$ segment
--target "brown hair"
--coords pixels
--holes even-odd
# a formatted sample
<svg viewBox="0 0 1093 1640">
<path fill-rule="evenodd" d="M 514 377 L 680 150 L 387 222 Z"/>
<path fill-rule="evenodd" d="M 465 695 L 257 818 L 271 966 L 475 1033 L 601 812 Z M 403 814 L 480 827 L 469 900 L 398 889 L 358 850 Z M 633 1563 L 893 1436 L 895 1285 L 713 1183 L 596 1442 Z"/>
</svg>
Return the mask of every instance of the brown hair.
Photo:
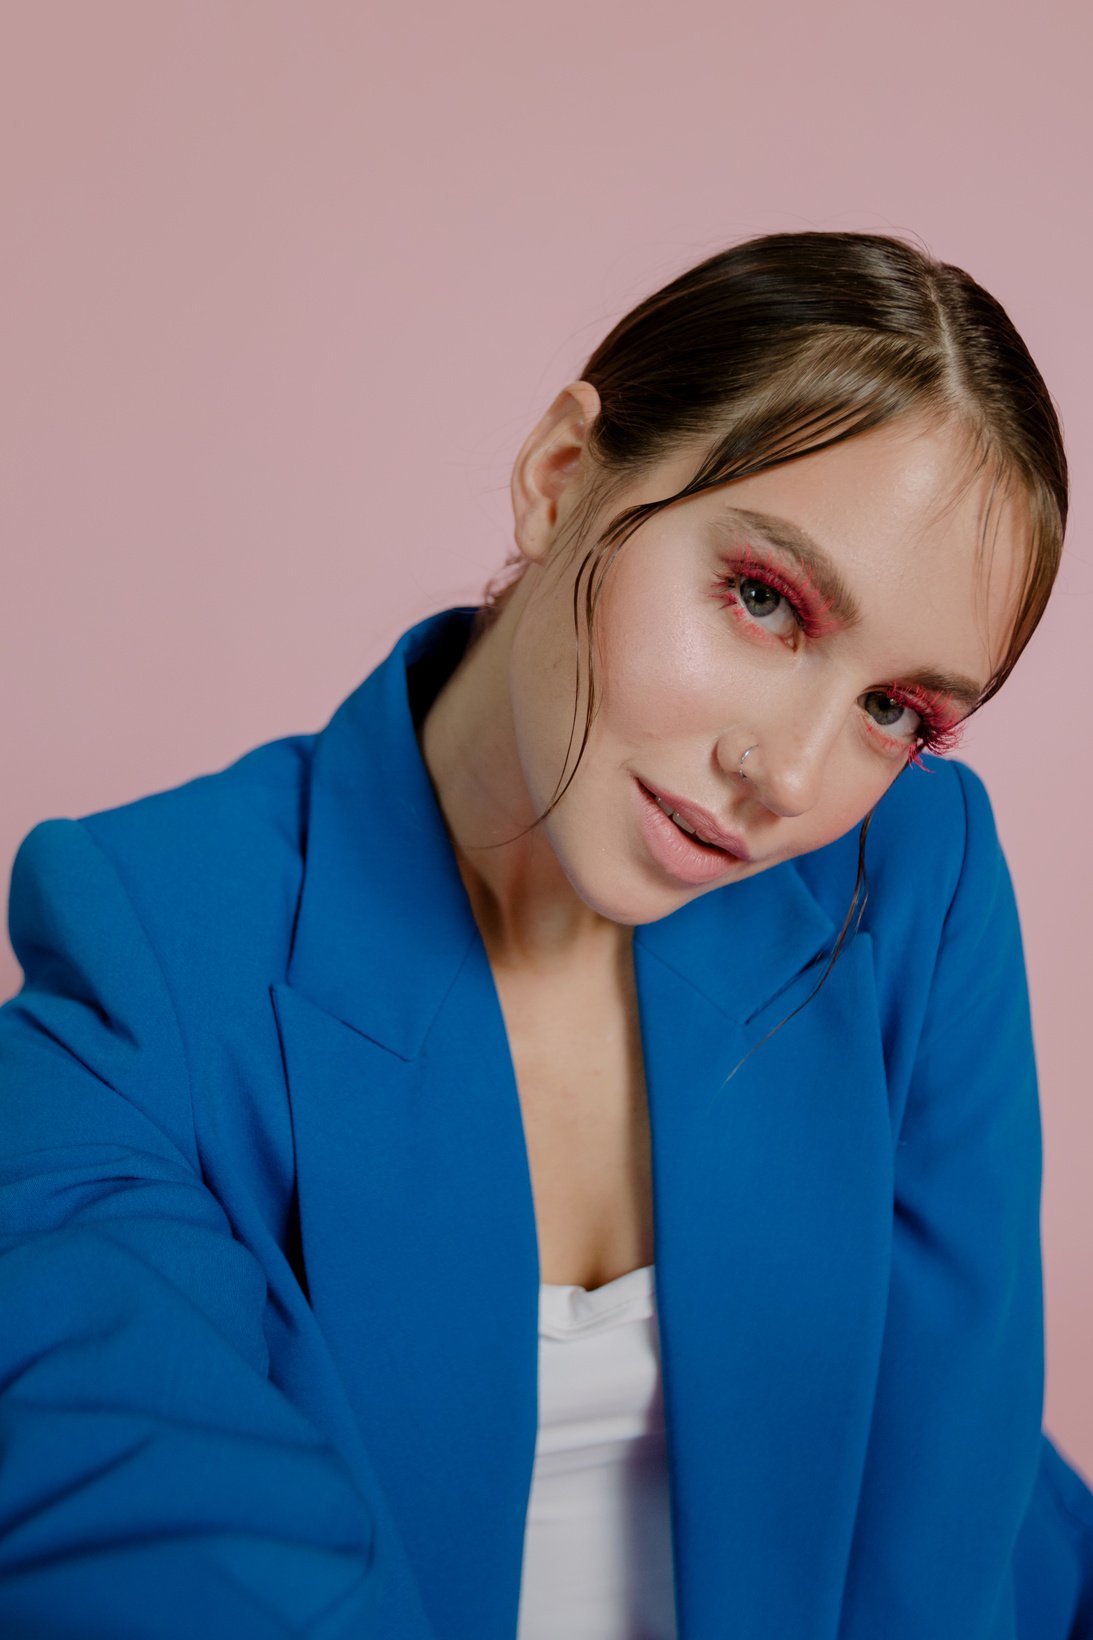
<svg viewBox="0 0 1093 1640">
<path fill-rule="evenodd" d="M 669 456 L 700 441 L 707 451 L 690 481 L 674 495 L 626 508 L 613 518 L 583 558 L 574 585 L 574 628 L 580 650 L 581 580 L 589 569 L 583 600 L 586 632 L 591 635 L 599 591 L 614 556 L 645 519 L 674 502 L 823 449 L 908 414 L 951 425 L 965 438 L 969 482 L 985 465 L 992 479 L 987 518 L 997 493 L 1013 491 L 1026 508 L 1030 544 L 1022 592 L 1004 656 L 973 710 L 993 696 L 1009 675 L 1042 616 L 1057 573 L 1068 511 L 1068 471 L 1059 422 L 1049 390 L 1002 305 L 960 268 L 937 260 L 919 246 L 888 235 L 829 231 L 768 234 L 723 250 L 678 276 L 627 313 L 596 348 L 579 375 L 597 389 L 601 406 L 587 437 L 591 478 L 572 533 L 579 540 L 599 508 Z M 509 600 L 528 562 L 517 552 L 488 584 L 470 636 L 473 645 Z M 588 739 L 595 701 L 591 644 L 587 645 L 588 707 L 576 764 L 538 822 L 555 806 L 573 778 Z M 872 810 L 862 823 L 854 898 L 822 980 L 842 946 L 864 882 L 864 845 Z"/>
</svg>

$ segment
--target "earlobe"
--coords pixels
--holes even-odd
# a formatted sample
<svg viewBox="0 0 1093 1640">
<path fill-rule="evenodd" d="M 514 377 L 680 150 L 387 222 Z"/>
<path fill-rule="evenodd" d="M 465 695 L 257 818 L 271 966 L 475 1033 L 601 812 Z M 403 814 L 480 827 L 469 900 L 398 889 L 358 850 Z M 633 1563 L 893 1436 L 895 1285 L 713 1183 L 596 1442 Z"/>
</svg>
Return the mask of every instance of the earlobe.
<svg viewBox="0 0 1093 1640">
<path fill-rule="evenodd" d="M 578 381 L 563 388 L 523 443 L 514 463 L 511 482 L 515 541 L 521 552 L 532 561 L 541 562 L 548 556 L 557 533 L 558 522 L 566 504 L 582 481 L 588 430 L 600 409 L 599 395 L 590 382 Z"/>
</svg>

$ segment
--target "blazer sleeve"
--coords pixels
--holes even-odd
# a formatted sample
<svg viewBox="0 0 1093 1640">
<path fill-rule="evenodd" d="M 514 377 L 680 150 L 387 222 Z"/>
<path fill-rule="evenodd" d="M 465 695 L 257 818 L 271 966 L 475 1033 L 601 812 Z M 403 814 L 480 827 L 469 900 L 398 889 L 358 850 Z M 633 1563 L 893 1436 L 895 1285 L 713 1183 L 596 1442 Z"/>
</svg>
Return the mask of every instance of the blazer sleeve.
<svg viewBox="0 0 1093 1640">
<path fill-rule="evenodd" d="M 965 817 L 963 861 L 945 920 L 894 1156 L 893 1244 L 887 1316 L 865 1473 L 849 1566 L 841 1640 L 1015 1640 L 1012 1555 L 1039 1464 L 1044 1375 L 1040 1202 L 1042 1161 L 1040 1110 L 1022 942 L 1013 890 L 985 789 L 972 770 L 957 764 Z"/>
<path fill-rule="evenodd" d="M 112 865 L 79 820 L 47 820 L 23 838 L 12 871 L 8 926 L 26 981 L 0 1013 L 0 1632 L 26 1640 L 190 1640 L 373 1637 L 372 1516 L 343 1459 L 270 1380 L 263 1322 L 267 1283 L 256 1259 L 233 1235 L 224 1211 L 199 1176 L 183 1045 L 163 973 Z"/>
</svg>

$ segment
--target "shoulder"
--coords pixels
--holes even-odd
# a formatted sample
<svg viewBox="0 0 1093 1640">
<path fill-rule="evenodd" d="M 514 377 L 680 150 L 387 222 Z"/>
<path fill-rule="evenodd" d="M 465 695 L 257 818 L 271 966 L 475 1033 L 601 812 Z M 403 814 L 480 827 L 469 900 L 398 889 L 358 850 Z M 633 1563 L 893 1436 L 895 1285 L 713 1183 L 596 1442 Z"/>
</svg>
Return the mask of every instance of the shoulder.
<svg viewBox="0 0 1093 1640">
<path fill-rule="evenodd" d="M 987 920 L 999 896 L 1009 896 L 1009 877 L 989 794 L 981 777 L 961 760 L 926 756 L 922 767 L 909 767 L 896 780 L 875 807 L 867 835 L 864 856 L 868 897 L 861 924 L 879 943 L 904 949 L 938 945 L 953 914 Z M 850 902 L 857 871 L 859 828 L 854 828 L 834 843 L 797 862 L 803 878 L 840 927 Z"/>
<path fill-rule="evenodd" d="M 859 939 L 868 955 L 876 997 L 877 1017 L 894 1104 L 900 1110 L 919 1066 L 929 1062 L 939 1086 L 959 1081 L 958 1058 L 989 1038 L 1009 1042 L 1014 1071 L 1025 1062 L 1028 1002 L 1021 928 L 1010 875 L 984 781 L 968 766 L 954 759 L 927 758 L 923 767 L 907 769 L 876 805 L 865 843 L 865 907 L 859 900 L 860 924 L 850 923 L 848 945 Z M 842 928 L 851 904 L 858 864 L 858 828 L 826 848 L 795 862 L 813 895 L 826 907 L 836 931 Z M 929 1043 L 939 1048 L 939 1057 L 929 1060 Z"/>
<path fill-rule="evenodd" d="M 204 852 L 219 841 L 228 847 L 245 836 L 253 839 L 271 828 L 282 831 L 287 820 L 297 812 L 304 793 L 316 734 L 286 736 L 256 746 L 220 769 L 200 775 L 126 803 L 80 815 L 79 822 L 100 842 L 143 853 L 162 839 L 187 853 L 197 844 Z"/>
<path fill-rule="evenodd" d="M 301 872 L 309 769 L 316 735 L 288 736 L 255 747 L 225 767 L 123 804 L 77 816 L 40 820 L 19 843 L 10 875 L 9 923 L 13 946 L 25 969 L 25 954 L 53 935 L 121 948 L 124 927 L 138 927 L 165 966 L 217 969 L 224 961 L 245 960 L 245 953 L 287 939 Z"/>
<path fill-rule="evenodd" d="M 984 781 L 970 766 L 958 759 L 926 755 L 921 767 L 910 766 L 897 779 L 877 805 L 874 824 L 881 829 L 926 831 L 939 850 L 961 856 L 969 830 L 995 832 L 991 801 Z"/>
</svg>

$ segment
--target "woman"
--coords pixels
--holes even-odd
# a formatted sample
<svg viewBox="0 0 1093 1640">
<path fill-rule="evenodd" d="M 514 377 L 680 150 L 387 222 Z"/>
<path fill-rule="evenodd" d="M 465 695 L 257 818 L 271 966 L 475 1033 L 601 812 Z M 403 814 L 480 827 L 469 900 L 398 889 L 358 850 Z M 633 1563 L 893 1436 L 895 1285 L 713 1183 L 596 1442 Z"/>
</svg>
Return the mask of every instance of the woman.
<svg viewBox="0 0 1093 1640">
<path fill-rule="evenodd" d="M 1039 1112 L 1017 912 L 984 787 L 967 767 L 936 757 L 1006 678 L 1041 616 L 1057 567 L 1067 508 L 1066 462 L 1048 392 L 1004 312 L 965 274 L 887 236 L 811 233 L 755 239 L 693 268 L 624 318 L 526 438 L 512 472 L 518 573 L 479 608 L 445 610 L 416 624 L 319 733 L 262 745 L 225 770 L 103 814 L 41 822 L 22 842 L 12 871 L 10 928 L 26 984 L 0 1012 L 3 1458 L 0 1613 L 10 1633 L 122 1636 L 681 1637 L 685 1640 L 1074 1640 L 1093 1633 L 1093 1493 L 1044 1434 Z"/>
</svg>

